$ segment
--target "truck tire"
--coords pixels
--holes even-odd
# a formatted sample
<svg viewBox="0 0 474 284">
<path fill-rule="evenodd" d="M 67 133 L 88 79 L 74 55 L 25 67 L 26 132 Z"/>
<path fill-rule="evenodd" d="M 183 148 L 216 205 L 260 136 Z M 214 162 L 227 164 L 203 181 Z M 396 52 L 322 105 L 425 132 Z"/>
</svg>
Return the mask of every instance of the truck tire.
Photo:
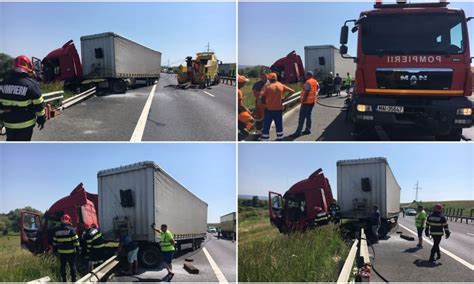
<svg viewBox="0 0 474 284">
<path fill-rule="evenodd" d="M 140 247 L 139 249 L 138 256 L 138 260 L 141 266 L 145 267 L 146 268 L 154 268 L 158 266 L 160 264 L 161 260 L 161 252 L 159 248 L 155 246 L 151 245 L 146 245 L 148 246 Z"/>
<path fill-rule="evenodd" d="M 112 83 L 111 90 L 113 93 L 122 94 L 126 93 L 127 89 L 127 85 L 124 80 L 118 79 L 120 80 L 114 80 Z"/>
<path fill-rule="evenodd" d="M 443 135 L 439 135 L 435 137 L 437 141 L 460 141 L 462 137 L 462 129 L 452 129 L 449 134 Z"/>
</svg>

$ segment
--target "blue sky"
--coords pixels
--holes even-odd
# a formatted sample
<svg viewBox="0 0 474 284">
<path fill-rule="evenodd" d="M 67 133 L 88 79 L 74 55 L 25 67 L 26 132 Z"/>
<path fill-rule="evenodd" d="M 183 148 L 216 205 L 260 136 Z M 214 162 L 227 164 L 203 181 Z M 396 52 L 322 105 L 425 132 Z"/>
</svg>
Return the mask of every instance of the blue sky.
<svg viewBox="0 0 474 284">
<path fill-rule="evenodd" d="M 415 199 L 415 193 L 414 186 L 418 180 L 421 188 L 418 199 L 426 201 L 457 200 L 474 200 L 474 177 L 472 173 L 474 166 L 474 144 L 460 143 L 443 144 L 431 143 L 351 143 L 309 143 L 299 144 L 291 143 L 279 144 L 273 143 L 268 145 L 256 144 L 240 144 L 239 149 L 239 194 L 267 196 L 269 190 L 284 193 L 295 183 L 306 178 L 319 168 L 322 168 L 332 187 L 333 194 L 337 196 L 337 181 L 336 164 L 337 160 L 377 157 L 386 157 L 391 168 L 401 188 L 401 202 L 409 202 Z"/>
<path fill-rule="evenodd" d="M 61 46 L 70 39 L 74 40 L 76 46 L 80 48 L 80 36 L 106 32 L 115 32 L 154 49 L 162 52 L 162 64 L 167 64 L 169 58 L 170 63 L 178 61 L 205 49 L 206 45 L 210 42 L 211 49 L 215 51 L 219 59 L 225 62 L 236 62 L 235 32 L 236 26 L 236 12 L 235 3 L 0 3 L 0 52 L 15 56 L 22 54 L 42 58 L 51 51 Z"/>
<path fill-rule="evenodd" d="M 0 145 L 0 212 L 4 213 L 16 208 L 21 208 L 28 205 L 43 211 L 47 210 L 54 202 L 70 193 L 82 181 L 87 191 L 97 193 L 97 171 L 148 160 L 155 162 L 187 188 L 203 200 L 208 203 L 208 222 L 219 222 L 220 216 L 235 211 L 236 167 L 236 144 L 223 143 L 215 144 L 132 144 L 92 144 L 88 143 L 76 144 L 20 144 Z"/>
<path fill-rule="evenodd" d="M 239 65 L 263 65 L 270 66 L 273 62 L 294 50 L 301 56 L 304 63 L 304 46 L 315 45 L 332 45 L 339 47 L 340 28 L 346 20 L 358 18 L 361 11 L 372 10 L 374 2 L 356 3 L 339 3 L 322 2 L 318 3 L 239 3 Z M 448 7 L 464 9 L 467 16 L 474 16 L 474 5 L 470 3 L 452 3 Z M 349 33 L 349 54 L 356 55 L 356 34 Z M 470 43 L 474 45 L 474 20 L 467 24 L 470 31 Z"/>
</svg>

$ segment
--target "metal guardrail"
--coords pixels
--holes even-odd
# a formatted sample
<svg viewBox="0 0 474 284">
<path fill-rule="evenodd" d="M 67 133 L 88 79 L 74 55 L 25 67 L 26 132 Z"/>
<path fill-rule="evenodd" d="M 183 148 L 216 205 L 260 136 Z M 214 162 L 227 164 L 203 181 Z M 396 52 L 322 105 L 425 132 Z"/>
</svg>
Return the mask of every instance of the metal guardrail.
<svg viewBox="0 0 474 284">
<path fill-rule="evenodd" d="M 64 97 L 64 91 L 54 91 L 56 92 L 52 92 L 44 94 L 43 95 L 44 102 L 47 103 L 57 100 L 62 101 Z"/>
<path fill-rule="evenodd" d="M 226 84 L 228 84 L 232 86 L 233 85 L 235 85 L 236 79 L 236 77 L 220 77 L 220 79 L 221 83 Z"/>
<path fill-rule="evenodd" d="M 116 256 L 112 256 L 100 265 L 84 276 L 75 283 L 79 283 L 88 282 L 96 283 L 101 281 L 119 262 L 119 261 Z"/>
<path fill-rule="evenodd" d="M 349 281 L 351 277 L 357 274 L 359 269 L 362 265 L 366 264 L 370 264 L 370 261 L 366 237 L 363 227 L 360 233 L 360 239 L 355 239 L 344 264 L 337 281 L 338 284 L 354 282 L 354 280 Z M 351 279 L 356 279 L 354 277 Z M 356 264 L 356 267 L 353 265 Z"/>
<path fill-rule="evenodd" d="M 52 279 L 48 276 L 46 276 L 44 277 L 30 281 L 27 282 L 25 282 L 29 284 L 40 283 L 50 282 L 51 280 Z"/>
<path fill-rule="evenodd" d="M 295 105 L 300 103 L 300 98 L 301 91 L 298 91 L 285 98 L 282 104 L 285 111 L 289 108 Z"/>
<path fill-rule="evenodd" d="M 458 208 L 446 208 L 444 211 L 446 218 L 451 221 L 458 222 L 458 219 L 462 224 L 464 220 L 465 221 L 467 225 L 470 221 L 473 225 L 474 223 L 474 209 L 471 209 L 470 212 L 469 216 L 463 214 L 464 209 Z"/>
<path fill-rule="evenodd" d="M 93 88 L 86 90 L 86 91 L 69 98 L 63 101 L 62 104 L 61 109 L 65 109 L 70 107 L 78 103 L 95 94 L 96 92 L 96 87 L 93 87 Z"/>
</svg>

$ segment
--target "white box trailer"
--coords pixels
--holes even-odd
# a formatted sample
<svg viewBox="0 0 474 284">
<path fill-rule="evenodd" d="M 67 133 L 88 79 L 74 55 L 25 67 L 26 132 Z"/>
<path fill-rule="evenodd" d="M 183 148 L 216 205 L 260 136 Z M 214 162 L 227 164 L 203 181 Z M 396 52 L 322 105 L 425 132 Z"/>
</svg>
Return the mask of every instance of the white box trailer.
<svg viewBox="0 0 474 284">
<path fill-rule="evenodd" d="M 236 231 L 236 212 L 232 212 L 232 213 L 227 214 L 220 217 L 220 225 L 221 233 L 223 237 L 230 237 L 235 239 Z"/>
<path fill-rule="evenodd" d="M 305 71 L 312 71 L 315 75 L 318 80 L 321 80 L 328 76 L 329 72 L 333 72 L 334 77 L 338 73 L 344 80 L 347 76 L 348 71 L 354 79 L 355 75 L 356 65 L 353 61 L 342 58 L 339 52 L 339 49 L 334 46 L 330 45 L 318 45 L 316 46 L 305 46 L 304 51 Z"/>
<path fill-rule="evenodd" d="M 381 236 L 396 224 L 400 208 L 400 193 L 401 189 L 393 174 L 388 162 L 385 158 L 366 158 L 368 159 L 342 160 L 337 162 L 337 202 L 341 209 L 342 218 L 365 220 L 372 214 L 373 206 L 378 206 L 382 219 L 382 227 L 379 232 Z"/>
<path fill-rule="evenodd" d="M 206 236 L 207 222 L 207 213 L 208 205 L 192 193 L 153 162 L 147 161 L 140 163 L 104 170 L 98 172 L 99 218 L 101 230 L 105 236 L 116 235 L 119 231 L 128 230 L 133 240 L 139 244 L 140 248 L 139 259 L 147 267 L 157 266 L 160 258 L 159 239 L 160 235 L 151 228 L 152 223 L 158 228 L 163 224 L 167 224 L 169 229 L 174 235 L 179 250 L 182 244 L 191 244 L 193 249 L 200 247 Z"/>
<path fill-rule="evenodd" d="M 110 32 L 84 36 L 80 37 L 81 43 L 81 56 L 83 73 L 84 79 L 108 79 L 107 83 L 111 85 L 117 84 L 115 91 L 122 91 L 120 88 L 137 84 L 144 84 L 149 85 L 160 78 L 161 68 L 161 52 L 156 51 L 117 34 Z"/>
</svg>

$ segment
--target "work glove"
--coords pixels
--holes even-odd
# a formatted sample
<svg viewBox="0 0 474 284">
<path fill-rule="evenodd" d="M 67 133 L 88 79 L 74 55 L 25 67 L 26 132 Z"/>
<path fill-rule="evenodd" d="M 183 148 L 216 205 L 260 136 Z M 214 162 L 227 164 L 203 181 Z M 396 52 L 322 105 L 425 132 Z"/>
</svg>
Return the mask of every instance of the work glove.
<svg viewBox="0 0 474 284">
<path fill-rule="evenodd" d="M 446 233 L 445 231 L 446 239 L 448 239 L 449 238 L 451 233 L 448 231 Z"/>
<path fill-rule="evenodd" d="M 38 127 L 41 131 L 44 127 L 44 123 L 45 125 L 46 120 L 45 116 L 40 116 L 38 117 L 37 117 L 36 121 L 38 125 Z"/>
</svg>

